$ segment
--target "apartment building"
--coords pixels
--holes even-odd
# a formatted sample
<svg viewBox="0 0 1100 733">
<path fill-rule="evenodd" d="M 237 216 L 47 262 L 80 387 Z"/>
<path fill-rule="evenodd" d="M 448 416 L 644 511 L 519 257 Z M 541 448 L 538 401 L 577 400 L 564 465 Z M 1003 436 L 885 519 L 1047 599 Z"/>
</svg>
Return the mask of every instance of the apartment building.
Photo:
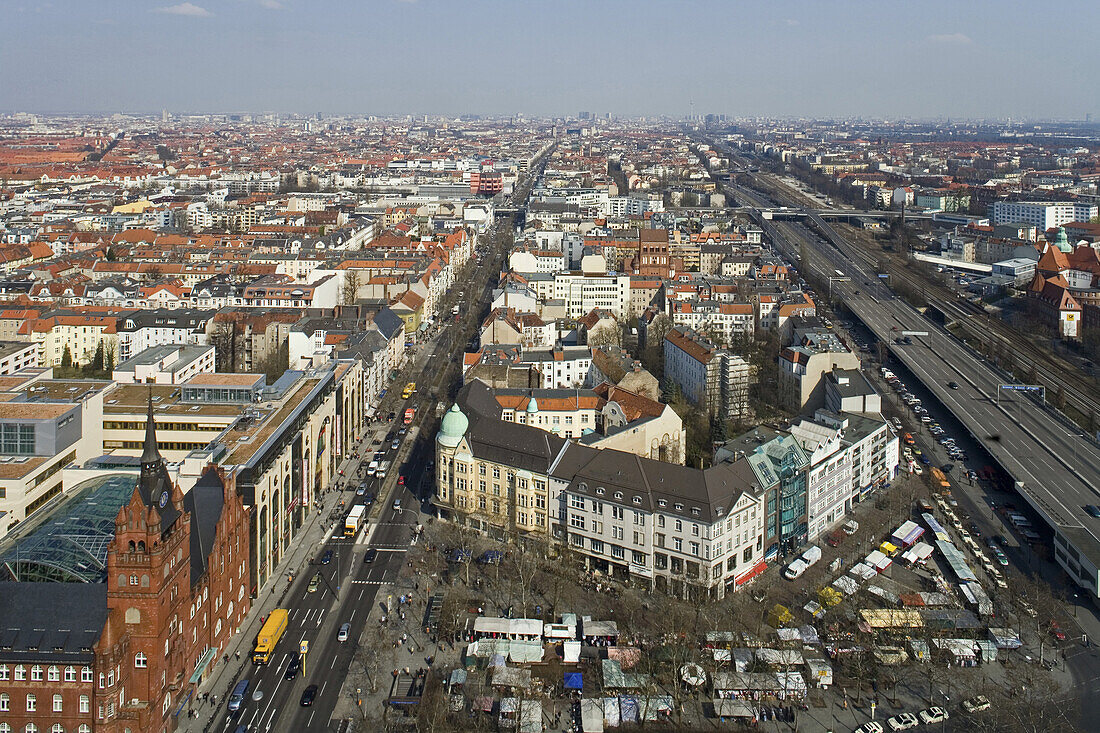
<svg viewBox="0 0 1100 733">
<path fill-rule="evenodd" d="M 735 303 L 691 298 L 687 300 L 680 300 L 669 303 L 669 315 L 674 325 L 683 329 L 688 329 L 706 334 L 710 339 L 728 346 L 738 337 L 752 337 L 755 330 L 755 318 L 753 305 L 749 303 Z"/>
<path fill-rule="evenodd" d="M 693 330 L 674 327 L 668 331 L 663 342 L 664 354 L 664 374 L 666 383 L 677 386 L 686 399 L 722 419 L 740 419 L 748 414 L 749 365 L 742 357 L 727 350 L 721 349 Z"/>
<path fill-rule="evenodd" d="M 117 320 L 118 361 L 128 360 L 152 347 L 170 345 L 200 345 L 209 343 L 209 334 L 213 328 L 215 311 L 202 309 L 153 309 L 132 311 Z"/>
<path fill-rule="evenodd" d="M 997 201 L 993 203 L 992 218 L 994 225 L 1000 225 L 1026 223 L 1036 227 L 1041 232 L 1072 222 L 1089 221 L 1098 216 L 1098 205 L 1084 202 L 1061 202 L 1035 201 L 1029 202 Z"/>
<path fill-rule="evenodd" d="M 848 349 L 833 333 L 822 327 L 811 326 L 793 329 L 792 344 L 781 351 L 779 358 L 779 382 L 780 400 L 785 408 L 795 412 L 811 413 L 825 404 L 824 375 L 836 368 L 855 370 L 860 368 L 859 357 Z"/>
<path fill-rule="evenodd" d="M 115 366 L 112 375 L 115 382 L 122 384 L 146 383 L 165 384 L 180 384 L 199 374 L 215 372 L 215 347 L 211 345 L 179 346 L 167 345 L 148 348 L 129 359 Z"/>
<path fill-rule="evenodd" d="M 621 319 L 628 312 L 631 300 L 630 276 L 623 274 L 568 271 L 551 275 L 531 276 L 529 284 L 541 301 L 558 300 L 564 304 L 567 317 L 576 319 L 596 309 L 608 310 Z"/>
<path fill-rule="evenodd" d="M 442 518 L 498 537 L 515 536 L 524 541 L 554 544 L 580 556 L 588 566 L 618 578 L 631 578 L 657 589 L 681 595 L 699 595 L 716 598 L 748 582 L 763 569 L 763 503 L 754 490 L 756 476 L 745 462 L 725 463 L 704 471 L 666 463 L 611 449 L 604 450 L 564 440 L 532 426 L 501 421 L 468 408 L 470 417 L 456 403 L 444 418 L 436 439 L 437 485 L 433 500 Z"/>
</svg>

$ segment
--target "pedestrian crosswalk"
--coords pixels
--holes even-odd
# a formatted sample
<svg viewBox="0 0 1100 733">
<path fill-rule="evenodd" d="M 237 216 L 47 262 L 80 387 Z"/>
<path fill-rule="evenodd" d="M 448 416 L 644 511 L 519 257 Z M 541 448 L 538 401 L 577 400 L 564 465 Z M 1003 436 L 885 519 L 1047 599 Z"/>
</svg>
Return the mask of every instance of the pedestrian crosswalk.
<svg viewBox="0 0 1100 733">
<path fill-rule="evenodd" d="M 389 581 L 373 580 L 360 580 L 356 579 L 351 581 L 353 584 L 374 585 L 382 585 L 387 583 Z"/>
</svg>

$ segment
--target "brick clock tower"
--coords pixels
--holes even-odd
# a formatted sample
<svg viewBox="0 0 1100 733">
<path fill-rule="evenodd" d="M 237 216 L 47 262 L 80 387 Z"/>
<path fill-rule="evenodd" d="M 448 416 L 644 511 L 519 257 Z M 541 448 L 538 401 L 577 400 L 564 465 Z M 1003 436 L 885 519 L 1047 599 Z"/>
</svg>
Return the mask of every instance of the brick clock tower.
<svg viewBox="0 0 1100 733">
<path fill-rule="evenodd" d="M 108 619 L 97 650 L 99 675 L 97 682 L 97 729 L 115 732 L 172 730 L 175 726 L 174 708 L 186 686 L 188 640 L 182 627 L 191 601 L 189 543 L 191 514 L 184 509 L 183 495 L 170 477 L 158 449 L 152 403 L 150 399 L 139 480 L 129 503 L 121 508 L 116 518 L 115 539 L 108 552 Z"/>
</svg>

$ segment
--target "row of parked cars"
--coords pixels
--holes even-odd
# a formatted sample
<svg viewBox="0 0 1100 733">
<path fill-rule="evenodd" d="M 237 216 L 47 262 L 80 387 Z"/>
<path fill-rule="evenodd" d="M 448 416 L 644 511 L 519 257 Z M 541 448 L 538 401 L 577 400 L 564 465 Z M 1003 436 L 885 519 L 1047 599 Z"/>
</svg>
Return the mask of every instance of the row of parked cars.
<svg viewBox="0 0 1100 733">
<path fill-rule="evenodd" d="M 884 733 L 886 729 L 893 731 L 907 730 L 922 725 L 932 725 L 946 721 L 950 718 L 949 712 L 943 707 L 935 706 L 922 710 L 916 714 L 908 712 L 900 713 L 887 719 L 885 726 L 877 721 L 870 721 L 856 728 L 854 733 Z M 990 701 L 984 696 L 979 695 L 962 701 L 962 709 L 969 714 L 979 713 L 989 709 L 991 705 Z"/>
<path fill-rule="evenodd" d="M 898 393 L 899 397 L 913 412 L 915 417 L 926 426 L 932 436 L 942 445 L 949 456 L 955 460 L 962 461 L 966 459 L 967 455 L 956 443 L 955 439 L 949 436 L 940 424 L 933 419 L 923 405 L 921 400 L 912 393 L 908 389 L 892 371 L 884 367 L 880 370 L 883 377 Z M 900 431 L 900 422 L 895 420 L 895 429 Z M 927 464 L 929 460 L 921 462 Z"/>
</svg>

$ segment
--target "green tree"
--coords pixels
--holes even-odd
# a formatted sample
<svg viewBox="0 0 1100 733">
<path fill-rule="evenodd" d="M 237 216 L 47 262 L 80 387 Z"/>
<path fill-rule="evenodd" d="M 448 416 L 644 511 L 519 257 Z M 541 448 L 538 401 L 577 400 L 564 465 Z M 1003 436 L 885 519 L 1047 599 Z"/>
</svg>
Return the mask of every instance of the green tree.
<svg viewBox="0 0 1100 733">
<path fill-rule="evenodd" d="M 98 375 L 103 372 L 105 363 L 105 352 L 103 340 L 100 340 L 97 345 L 91 364 L 91 371 L 94 375 Z"/>
<path fill-rule="evenodd" d="M 63 370 L 67 371 L 72 369 L 73 363 L 72 355 L 69 346 L 66 345 L 63 352 L 60 365 Z"/>
</svg>

